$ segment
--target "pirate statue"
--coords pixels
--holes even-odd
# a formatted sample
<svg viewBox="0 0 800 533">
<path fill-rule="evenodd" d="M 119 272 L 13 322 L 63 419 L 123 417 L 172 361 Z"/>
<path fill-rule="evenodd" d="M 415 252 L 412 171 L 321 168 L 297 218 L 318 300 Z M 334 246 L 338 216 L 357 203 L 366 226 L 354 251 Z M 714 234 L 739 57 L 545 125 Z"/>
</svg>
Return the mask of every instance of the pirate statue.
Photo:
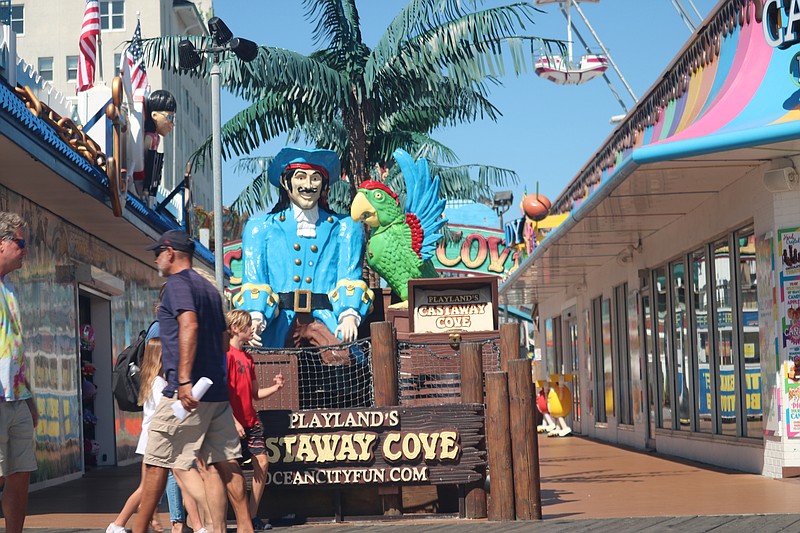
<svg viewBox="0 0 800 533">
<path fill-rule="evenodd" d="M 287 147 L 281 150 L 268 166 L 268 180 L 281 190 L 278 202 L 269 214 L 252 218 L 248 221 L 243 234 L 243 261 L 242 287 L 234 302 L 235 306 L 249 311 L 254 318 L 255 343 L 270 347 L 305 346 L 325 346 L 355 340 L 360 322 L 371 310 L 374 294 L 362 279 L 364 240 L 362 225 L 348 216 L 334 213 L 328 208 L 327 195 L 330 181 L 340 177 L 340 162 L 336 153 L 330 150 L 305 150 Z"/>
</svg>

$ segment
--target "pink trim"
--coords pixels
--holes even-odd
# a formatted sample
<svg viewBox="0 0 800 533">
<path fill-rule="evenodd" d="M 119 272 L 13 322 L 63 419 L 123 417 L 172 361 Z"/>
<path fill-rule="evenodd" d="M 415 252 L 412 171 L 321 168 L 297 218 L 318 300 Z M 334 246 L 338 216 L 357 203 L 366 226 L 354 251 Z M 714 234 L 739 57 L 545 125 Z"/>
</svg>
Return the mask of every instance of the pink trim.
<svg viewBox="0 0 800 533">
<path fill-rule="evenodd" d="M 760 24 L 752 22 L 742 28 L 733 65 L 724 85 L 702 118 L 681 132 L 661 142 L 703 137 L 718 130 L 733 120 L 751 101 L 764 79 L 773 52 L 764 39 Z"/>
</svg>

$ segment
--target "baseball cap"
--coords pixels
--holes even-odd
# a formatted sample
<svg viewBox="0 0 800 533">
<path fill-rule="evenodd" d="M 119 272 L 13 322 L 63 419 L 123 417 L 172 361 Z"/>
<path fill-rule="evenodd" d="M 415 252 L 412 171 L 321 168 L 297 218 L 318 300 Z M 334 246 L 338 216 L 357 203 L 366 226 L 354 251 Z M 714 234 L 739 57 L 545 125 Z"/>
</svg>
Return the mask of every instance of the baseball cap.
<svg viewBox="0 0 800 533">
<path fill-rule="evenodd" d="M 178 230 L 169 230 L 162 234 L 158 241 L 145 248 L 148 250 L 155 250 L 159 248 L 171 247 L 175 250 L 189 253 L 193 253 L 195 248 L 195 241 L 185 233 Z"/>
</svg>

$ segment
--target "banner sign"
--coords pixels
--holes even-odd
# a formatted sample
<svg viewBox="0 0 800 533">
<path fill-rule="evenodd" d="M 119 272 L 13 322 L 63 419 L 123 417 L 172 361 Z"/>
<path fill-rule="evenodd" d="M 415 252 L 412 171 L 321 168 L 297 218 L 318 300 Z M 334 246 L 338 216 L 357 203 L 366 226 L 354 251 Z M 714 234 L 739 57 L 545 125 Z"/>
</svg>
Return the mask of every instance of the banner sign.
<svg viewBox="0 0 800 533">
<path fill-rule="evenodd" d="M 486 464 L 486 453 L 484 448 L 484 407 L 478 404 L 453 404 L 424 407 L 406 407 L 368 408 L 357 410 L 260 411 L 259 415 L 265 431 L 267 454 L 269 462 L 266 484 L 276 486 L 389 485 L 414 484 L 418 485 L 461 484 L 483 480 Z"/>
</svg>

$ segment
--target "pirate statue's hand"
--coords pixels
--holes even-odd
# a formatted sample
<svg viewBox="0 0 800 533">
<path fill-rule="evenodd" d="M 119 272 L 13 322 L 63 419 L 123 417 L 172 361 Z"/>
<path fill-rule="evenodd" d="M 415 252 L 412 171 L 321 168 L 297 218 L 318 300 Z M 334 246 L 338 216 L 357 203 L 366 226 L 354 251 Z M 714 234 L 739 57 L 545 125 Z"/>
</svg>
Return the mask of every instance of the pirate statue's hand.
<svg viewBox="0 0 800 533">
<path fill-rule="evenodd" d="M 340 317 L 340 322 L 335 331 L 335 335 L 344 343 L 352 342 L 356 339 L 358 330 L 358 318 L 354 315 L 349 314 L 344 316 Z"/>
<path fill-rule="evenodd" d="M 248 342 L 251 346 L 260 347 L 262 346 L 261 338 L 261 334 L 265 330 L 266 326 L 264 317 L 263 313 L 256 311 L 250 312 L 252 323 L 253 338 Z"/>
</svg>

